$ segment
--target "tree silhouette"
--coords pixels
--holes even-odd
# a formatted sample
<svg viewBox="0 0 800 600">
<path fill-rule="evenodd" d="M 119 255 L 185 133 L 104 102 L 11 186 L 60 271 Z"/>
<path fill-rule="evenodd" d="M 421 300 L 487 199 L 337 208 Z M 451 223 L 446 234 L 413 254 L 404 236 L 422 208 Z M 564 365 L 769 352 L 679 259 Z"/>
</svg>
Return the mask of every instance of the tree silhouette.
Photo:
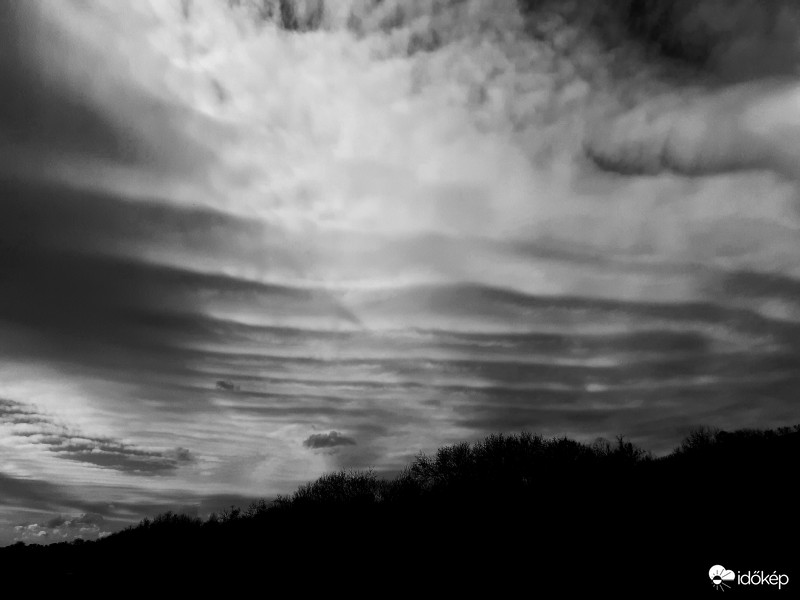
<svg viewBox="0 0 800 600">
<path fill-rule="evenodd" d="M 517 435 L 496 434 L 479 441 L 445 446 L 430 455 L 419 453 L 396 478 L 383 479 L 374 471 L 344 470 L 326 474 L 298 488 L 292 495 L 254 502 L 244 510 L 233 505 L 204 519 L 168 511 L 97 541 L 52 544 L 48 546 L 18 544 L 0 549 L 0 563 L 17 574 L 40 571 L 94 576 L 99 569 L 114 582 L 122 581 L 133 568 L 146 569 L 151 577 L 174 581 L 191 573 L 228 578 L 254 577 L 268 570 L 271 581 L 305 582 L 311 572 L 331 582 L 355 570 L 377 585 L 423 571 L 428 580 L 472 590 L 476 581 L 490 581 L 495 588 L 519 576 L 530 586 L 531 565 L 535 565 L 537 591 L 563 592 L 566 581 L 570 590 L 626 589 L 638 593 L 658 576 L 659 589 L 680 591 L 708 572 L 708 561 L 737 559 L 736 549 L 758 548 L 759 560 L 770 562 L 770 569 L 783 569 L 779 540 L 794 540 L 799 532 L 794 516 L 798 499 L 790 478 L 800 457 L 800 425 L 772 430 L 747 429 L 729 432 L 706 427 L 693 430 L 671 454 L 656 458 L 623 437 L 584 444 L 564 437 L 548 439 L 525 432 Z M 744 516 L 761 519 L 759 528 L 731 527 Z M 753 485 L 742 484 L 730 473 L 754 476 Z"/>
</svg>

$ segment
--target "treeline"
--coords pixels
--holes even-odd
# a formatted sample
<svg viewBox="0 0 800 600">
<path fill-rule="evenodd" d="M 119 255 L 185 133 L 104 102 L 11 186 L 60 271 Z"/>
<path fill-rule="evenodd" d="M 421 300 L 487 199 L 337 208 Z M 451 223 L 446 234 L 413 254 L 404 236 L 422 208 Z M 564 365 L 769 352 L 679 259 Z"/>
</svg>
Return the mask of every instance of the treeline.
<svg viewBox="0 0 800 600">
<path fill-rule="evenodd" d="M 327 474 L 274 501 L 258 501 L 246 508 L 232 507 L 205 519 L 168 512 L 96 541 L 0 548 L 0 563 L 24 570 L 45 568 L 75 579 L 90 574 L 119 579 L 144 566 L 155 580 L 189 572 L 259 574 L 276 581 L 308 574 L 359 572 L 361 578 L 382 580 L 403 573 L 432 573 L 443 586 L 503 585 L 528 573 L 548 573 L 547 589 L 560 589 L 556 581 L 569 582 L 570 588 L 619 589 L 650 573 L 660 587 L 681 582 L 702 593 L 708 586 L 708 568 L 714 564 L 741 564 L 741 568 L 790 569 L 792 556 L 782 551 L 784 542 L 796 541 L 798 496 L 795 483 L 800 453 L 800 425 L 772 430 L 749 429 L 730 432 L 704 428 L 693 431 L 670 455 L 657 458 L 623 438 L 586 444 L 565 438 L 548 439 L 533 434 L 492 435 L 479 442 L 446 446 L 431 455 L 420 454 L 396 477 L 387 481 L 372 471 L 343 471 Z"/>
</svg>

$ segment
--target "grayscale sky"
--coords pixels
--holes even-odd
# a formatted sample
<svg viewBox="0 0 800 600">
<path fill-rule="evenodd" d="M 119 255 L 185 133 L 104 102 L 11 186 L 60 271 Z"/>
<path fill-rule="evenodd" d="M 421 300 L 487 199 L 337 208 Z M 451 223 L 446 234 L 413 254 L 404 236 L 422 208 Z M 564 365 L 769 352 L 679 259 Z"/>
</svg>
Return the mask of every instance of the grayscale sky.
<svg viewBox="0 0 800 600">
<path fill-rule="evenodd" d="M 800 7 L 790 0 L 280 0 L 10 0 L 0 3 L 0 542 L 95 538 L 162 509 L 208 511 L 286 492 L 330 469 L 371 467 L 391 474 L 419 451 L 496 432 L 528 431 L 587 440 L 621 434 L 655 453 L 668 452 L 692 426 L 769 427 L 800 422 L 800 84 Z"/>
</svg>

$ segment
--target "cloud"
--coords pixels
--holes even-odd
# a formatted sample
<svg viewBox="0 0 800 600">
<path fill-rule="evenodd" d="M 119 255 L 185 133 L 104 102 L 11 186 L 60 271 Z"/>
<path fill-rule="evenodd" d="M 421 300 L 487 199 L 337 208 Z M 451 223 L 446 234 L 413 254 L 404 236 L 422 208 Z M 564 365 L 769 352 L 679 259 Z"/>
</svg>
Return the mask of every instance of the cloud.
<svg viewBox="0 0 800 600">
<path fill-rule="evenodd" d="M 573 22 L 588 22 L 609 50 L 614 45 L 620 46 L 618 68 L 644 68 L 642 76 L 636 81 L 618 81 L 617 89 L 606 90 L 615 97 L 587 119 L 583 145 L 587 156 L 598 168 L 622 175 L 654 175 L 670 172 L 693 177 L 732 171 L 770 169 L 797 181 L 798 175 L 798 117 L 794 108 L 798 91 L 795 81 L 800 65 L 800 47 L 796 34 L 800 11 L 795 3 L 784 1 L 769 3 L 738 0 L 729 3 L 716 0 L 686 1 L 634 0 L 612 3 L 601 0 L 583 3 L 569 15 Z M 629 99 L 619 95 L 621 91 L 631 94 Z M 636 49 L 641 43 L 647 50 L 643 52 Z"/>
<path fill-rule="evenodd" d="M 77 539 L 92 540 L 107 536 L 110 532 L 102 531 L 107 522 L 101 514 L 83 513 L 74 516 L 62 515 L 54 517 L 43 523 L 26 523 L 14 526 L 15 537 L 14 541 L 21 541 L 29 543 L 50 543 L 66 541 Z"/>
<path fill-rule="evenodd" d="M 218 380 L 215 385 L 218 390 L 225 391 L 239 391 L 240 388 L 230 380 Z"/>
<path fill-rule="evenodd" d="M 796 9 L 791 2 L 698 1 L 602 0 L 491 0 L 242 2 L 68 2 L 57 13 L 36 2 L 0 8 L 0 35 L 15 48 L 0 58 L 0 73 L 14 94 L 0 101 L 0 257 L 0 419 L 14 505 L 46 510 L 48 515 L 103 512 L 112 497 L 126 519 L 228 492 L 243 497 L 281 491 L 339 465 L 399 468 L 413 452 L 498 430 L 586 436 L 627 434 L 649 449 L 667 450 L 696 419 L 724 426 L 769 426 L 795 419 L 800 330 L 796 99 Z M 46 520 L 25 515 L 26 524 L 47 525 Z"/>
<path fill-rule="evenodd" d="M 339 446 L 356 445 L 355 440 L 345 436 L 336 431 L 331 431 L 326 434 L 312 434 L 302 443 L 306 448 L 314 449 L 331 448 Z"/>
<path fill-rule="evenodd" d="M 796 4 L 788 0 L 765 3 L 743 0 L 726 1 L 716 0 L 674 0 L 666 2 L 655 0 L 634 0 L 620 4 L 627 5 L 626 22 L 633 34 L 642 38 L 666 55 L 721 75 L 729 79 L 756 78 L 795 73 L 800 61 L 800 52 L 796 32 L 800 17 Z"/>
<path fill-rule="evenodd" d="M 168 473 L 181 466 L 193 463 L 195 458 L 189 450 L 181 447 L 166 451 L 147 450 L 106 437 L 88 435 L 60 423 L 44 414 L 37 413 L 34 408 L 15 401 L 0 398 L 0 425 L 11 425 L 7 432 L 12 436 L 23 438 L 26 443 L 43 446 L 56 457 L 81 462 L 134 474 L 150 475 Z"/>
<path fill-rule="evenodd" d="M 0 498 L 0 514 L 5 515 L 0 525 L 0 545 L 10 544 L 17 540 L 39 543 L 50 543 L 74 537 L 83 528 L 88 528 L 83 537 L 92 538 L 94 526 L 103 523 L 108 528 L 117 529 L 124 524 L 130 523 L 130 516 L 114 514 L 108 503 L 96 498 L 87 499 L 86 489 L 81 486 L 67 485 L 30 477 L 14 476 L 0 472 L 0 489 L 4 490 Z M 54 516 L 43 518 L 43 513 Z M 65 539 L 60 533 L 68 533 Z"/>
<path fill-rule="evenodd" d="M 49 450 L 55 453 L 57 457 L 77 461 L 132 474 L 151 475 L 170 473 L 179 467 L 193 463 L 195 459 L 188 450 L 181 448 L 164 452 L 143 450 L 105 438 L 83 438 L 77 442 L 73 440 L 62 440 L 56 443 L 48 442 Z"/>
</svg>

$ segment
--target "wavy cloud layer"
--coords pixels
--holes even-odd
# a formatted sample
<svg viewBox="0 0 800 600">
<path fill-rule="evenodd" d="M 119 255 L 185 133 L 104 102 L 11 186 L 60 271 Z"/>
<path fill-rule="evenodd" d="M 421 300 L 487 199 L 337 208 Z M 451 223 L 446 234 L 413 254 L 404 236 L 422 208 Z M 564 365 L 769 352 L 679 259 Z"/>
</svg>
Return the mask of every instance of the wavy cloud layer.
<svg viewBox="0 0 800 600">
<path fill-rule="evenodd" d="M 793 2 L 656 1 L 458 0 L 204 0 L 121 2 L 71 0 L 54 12 L 42 2 L 5 2 L 0 7 L 0 308 L 0 473 L 6 493 L 0 512 L 0 538 L 76 536 L 77 514 L 98 514 L 107 520 L 92 536 L 166 507 L 218 510 L 217 502 L 282 493 L 334 466 L 396 469 L 418 451 L 496 431 L 530 430 L 586 438 L 623 434 L 657 452 L 670 448 L 692 425 L 773 426 L 798 421 L 796 392 L 800 362 L 800 280 L 798 10 Z"/>
</svg>

